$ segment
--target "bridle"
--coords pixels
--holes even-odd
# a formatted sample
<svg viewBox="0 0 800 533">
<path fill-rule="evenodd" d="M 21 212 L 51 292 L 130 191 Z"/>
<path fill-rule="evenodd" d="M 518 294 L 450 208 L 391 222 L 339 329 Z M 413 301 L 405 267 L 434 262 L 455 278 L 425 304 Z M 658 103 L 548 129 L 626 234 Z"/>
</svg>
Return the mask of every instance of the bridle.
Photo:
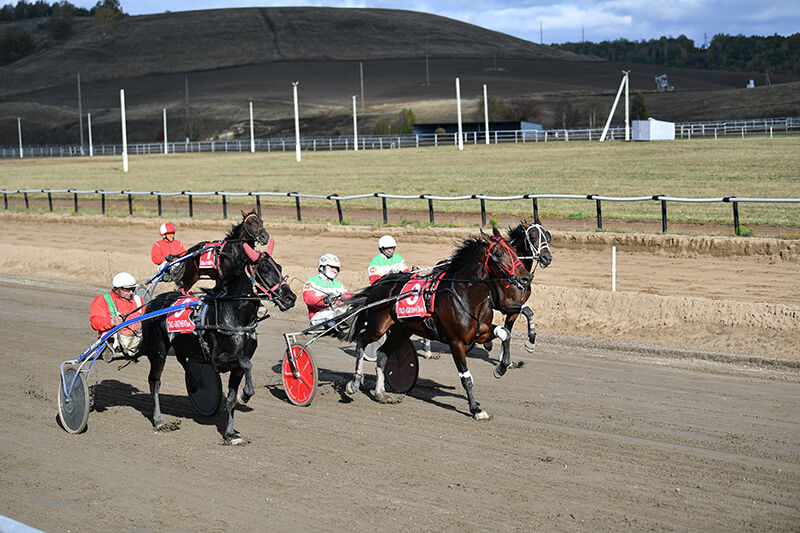
<svg viewBox="0 0 800 533">
<path fill-rule="evenodd" d="M 488 248 L 484 266 L 488 273 L 489 267 L 489 259 L 491 258 L 498 267 L 507 274 L 506 280 L 511 280 L 519 288 L 524 290 L 529 284 L 525 284 L 515 273 L 518 267 L 524 268 L 523 264 L 516 252 L 512 249 L 502 237 L 492 236 Z M 507 267 L 494 255 L 493 251 L 496 246 L 499 246 L 507 251 L 512 261 L 511 268 Z"/>
<path fill-rule="evenodd" d="M 278 293 L 284 285 L 288 286 L 288 276 L 284 276 L 275 284 L 268 287 L 268 283 L 257 267 L 257 262 L 245 267 L 245 271 L 251 280 L 251 292 L 260 299 L 263 295 L 267 300 L 272 301 L 278 299 Z M 260 254 L 262 259 L 265 254 Z"/>
<path fill-rule="evenodd" d="M 539 263 L 540 257 L 544 250 L 550 251 L 549 242 L 546 231 L 540 224 L 533 224 L 525 229 L 525 240 L 528 245 L 528 247 L 531 251 L 532 255 L 528 256 L 521 256 L 520 259 L 532 259 L 534 262 L 534 270 Z M 536 244 L 535 247 L 531 238 L 531 234 L 533 229 L 537 229 Z"/>
<path fill-rule="evenodd" d="M 243 219 L 242 223 L 244 230 L 248 237 L 249 237 L 257 241 L 258 233 L 262 230 L 266 231 L 263 226 L 263 222 L 260 218 L 256 213 L 250 213 Z M 248 225 L 247 222 L 253 216 L 258 222 L 258 227 L 255 234 L 253 234 Z"/>
</svg>

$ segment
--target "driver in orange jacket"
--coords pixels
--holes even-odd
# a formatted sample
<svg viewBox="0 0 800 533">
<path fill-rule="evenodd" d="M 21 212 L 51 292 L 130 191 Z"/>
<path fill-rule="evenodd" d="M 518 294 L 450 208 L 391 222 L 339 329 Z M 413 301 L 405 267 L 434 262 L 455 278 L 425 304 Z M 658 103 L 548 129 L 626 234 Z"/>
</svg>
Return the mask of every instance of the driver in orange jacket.
<svg viewBox="0 0 800 533">
<path fill-rule="evenodd" d="M 136 283 L 135 278 L 127 272 L 120 272 L 112 279 L 112 290 L 98 295 L 90 305 L 90 326 L 98 332 L 98 338 L 126 320 L 140 316 L 144 313 L 144 303 L 140 297 L 134 294 Z M 141 323 L 134 323 L 119 330 L 107 340 L 112 350 L 106 349 L 103 353 L 103 360 L 111 361 L 114 352 L 121 353 L 128 357 L 136 356 L 141 340 Z"/>
<path fill-rule="evenodd" d="M 164 263 L 180 256 L 186 253 L 181 241 L 175 239 L 175 226 L 168 222 L 161 225 L 160 232 L 162 239 L 154 243 L 151 250 L 151 259 L 154 264 L 158 265 L 163 268 Z"/>
</svg>

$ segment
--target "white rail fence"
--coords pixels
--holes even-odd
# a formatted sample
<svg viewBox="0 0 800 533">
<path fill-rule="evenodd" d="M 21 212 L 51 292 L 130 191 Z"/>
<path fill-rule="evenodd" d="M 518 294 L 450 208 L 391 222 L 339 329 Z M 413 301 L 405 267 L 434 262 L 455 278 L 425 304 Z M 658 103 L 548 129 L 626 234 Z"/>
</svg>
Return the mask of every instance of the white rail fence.
<svg viewBox="0 0 800 533">
<path fill-rule="evenodd" d="M 675 123 L 676 139 L 714 138 L 735 136 L 743 138 L 755 136 L 759 137 L 800 133 L 800 117 L 781 117 L 781 118 Z M 529 130 L 500 130 L 490 131 L 491 144 L 585 141 L 596 141 L 600 139 L 602 128 L 583 128 L 577 129 Z M 373 150 L 447 146 L 458 146 L 458 133 L 435 133 L 410 135 L 358 135 L 358 150 Z M 166 143 L 168 153 L 250 152 L 250 142 L 247 138 L 238 140 L 187 141 Z M 352 136 L 322 137 L 307 136 L 300 139 L 300 149 L 306 151 L 320 151 L 351 150 L 355 148 Z M 89 147 L 77 145 L 22 146 L 22 157 L 64 157 L 89 155 Z M 295 152 L 295 137 L 254 139 L 255 150 L 265 152 L 282 151 Z M 165 146 L 163 142 L 128 143 L 128 155 L 164 154 Z M 122 155 L 122 144 L 99 144 L 92 147 L 94 155 Z M 463 144 L 485 144 L 485 132 L 463 132 Z M 20 146 L 2 146 L 0 150 L 0 158 L 20 157 Z M 608 140 L 624 140 L 624 124 L 609 128 Z"/>
<path fill-rule="evenodd" d="M 603 229 L 602 202 L 641 202 L 656 201 L 661 203 L 662 232 L 667 233 L 667 206 L 669 202 L 686 203 L 728 203 L 732 204 L 733 223 L 736 236 L 741 234 L 739 211 L 739 203 L 800 203 L 800 198 L 742 198 L 733 196 L 712 198 L 690 198 L 659 195 L 630 197 L 616 197 L 590 194 L 586 195 L 568 194 L 527 194 L 508 196 L 493 196 L 478 194 L 455 196 L 443 196 L 427 194 L 415 195 L 398 195 L 382 193 L 373 193 L 342 196 L 335 194 L 323 195 L 305 194 L 294 192 L 235 192 L 215 191 L 197 192 L 189 191 L 171 192 L 122 190 L 118 191 L 61 189 L 24 189 L 12 190 L 0 189 L 3 195 L 4 209 L 9 210 L 9 197 L 22 196 L 25 210 L 31 209 L 31 196 L 46 196 L 50 213 L 54 211 L 54 197 L 72 197 L 74 213 L 79 213 L 79 196 L 85 196 L 96 201 L 99 195 L 102 214 L 106 213 L 107 196 L 127 198 L 128 215 L 133 215 L 135 196 L 157 197 L 157 213 L 162 217 L 162 197 L 185 197 L 188 201 L 188 216 L 194 217 L 194 197 L 221 197 L 223 218 L 227 218 L 228 197 L 255 197 L 257 213 L 261 216 L 261 197 L 287 197 L 295 199 L 296 219 L 302 222 L 301 198 L 330 200 L 335 203 L 339 222 L 344 223 L 342 202 L 367 198 L 380 198 L 383 223 L 388 224 L 388 211 L 387 200 L 427 200 L 430 223 L 435 223 L 434 201 L 454 202 L 477 200 L 480 205 L 481 226 L 486 226 L 486 201 L 532 200 L 532 218 L 539 218 L 539 199 L 562 199 L 595 201 L 597 229 Z"/>
</svg>

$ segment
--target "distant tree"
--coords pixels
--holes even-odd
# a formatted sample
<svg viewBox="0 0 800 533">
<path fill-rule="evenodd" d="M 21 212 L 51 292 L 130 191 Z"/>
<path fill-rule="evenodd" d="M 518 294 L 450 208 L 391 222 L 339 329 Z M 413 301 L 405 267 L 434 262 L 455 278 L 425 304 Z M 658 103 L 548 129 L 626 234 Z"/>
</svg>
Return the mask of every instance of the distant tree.
<svg viewBox="0 0 800 533">
<path fill-rule="evenodd" d="M 515 120 L 524 121 L 535 123 L 541 123 L 542 112 L 535 100 L 528 98 L 519 98 L 511 101 L 510 103 L 510 107 L 513 113 Z"/>
<path fill-rule="evenodd" d="M 630 114 L 630 118 L 633 120 L 645 120 L 648 118 L 648 114 L 647 110 L 644 96 L 641 92 L 637 92 L 634 96 L 631 103 Z"/>
<path fill-rule="evenodd" d="M 399 114 L 398 124 L 396 133 L 403 134 L 409 134 L 413 133 L 413 127 L 416 120 L 415 115 L 411 109 L 403 109 Z"/>
<path fill-rule="evenodd" d="M 94 12 L 95 26 L 102 30 L 104 36 L 114 30 L 119 20 L 126 16 L 121 7 L 119 0 L 103 0 L 97 2 L 94 8 Z"/>
<path fill-rule="evenodd" d="M 504 121 L 515 120 L 516 117 L 514 111 L 505 100 L 491 96 L 489 96 L 486 101 L 486 105 L 488 109 L 488 115 L 489 121 Z M 484 101 L 482 98 L 478 100 L 475 113 L 476 120 L 483 121 L 485 116 Z"/>
<path fill-rule="evenodd" d="M 48 25 L 48 29 L 51 36 L 57 40 L 65 40 L 74 34 L 74 5 L 65 0 L 52 6 L 52 13 Z"/>
<path fill-rule="evenodd" d="M 578 121 L 578 112 L 570 102 L 566 99 L 562 99 L 557 102 L 555 110 L 555 118 L 553 126 L 555 128 L 567 129 L 577 125 Z"/>
<path fill-rule="evenodd" d="M 0 39 L 0 64 L 5 64 L 16 60 L 32 52 L 35 48 L 35 44 L 31 36 L 16 34 L 11 36 Z"/>
<path fill-rule="evenodd" d="M 390 118 L 378 118 L 373 128 L 373 134 L 378 135 L 387 135 L 392 133 L 392 124 Z"/>
<path fill-rule="evenodd" d="M 12 5 L 6 3 L 0 10 L 0 21 L 5 22 L 9 22 L 14 20 L 14 10 Z"/>
</svg>

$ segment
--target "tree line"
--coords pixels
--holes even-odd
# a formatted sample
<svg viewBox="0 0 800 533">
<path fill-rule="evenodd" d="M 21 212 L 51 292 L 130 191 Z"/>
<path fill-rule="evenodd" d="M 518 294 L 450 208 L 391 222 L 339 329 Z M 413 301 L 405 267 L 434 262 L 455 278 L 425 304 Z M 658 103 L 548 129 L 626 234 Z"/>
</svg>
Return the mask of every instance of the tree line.
<svg viewBox="0 0 800 533">
<path fill-rule="evenodd" d="M 126 15 L 123 11 L 119 0 L 100 0 L 90 9 L 77 7 L 66 0 L 49 4 L 42 0 L 31 2 L 24 0 L 19 0 L 16 5 L 7 4 L 0 8 L 0 22 L 9 22 L 45 18 L 47 22 L 43 22 L 39 25 L 46 28 L 50 36 L 59 42 L 69 38 L 75 33 L 74 24 L 75 17 L 93 17 L 96 27 L 100 28 L 105 35 L 116 26 L 117 21 Z M 16 33 L 0 39 L 0 64 L 6 64 L 21 58 L 33 52 L 37 44 L 31 35 L 23 33 Z"/>
<path fill-rule="evenodd" d="M 557 44 L 551 45 L 559 49 L 585 55 L 592 55 L 615 61 L 700 69 L 752 72 L 762 72 L 766 70 L 772 73 L 800 76 L 800 32 L 786 37 L 778 35 L 768 36 L 752 36 L 717 34 L 706 47 L 696 47 L 694 41 L 683 35 L 676 37 L 661 37 L 657 39 L 634 41 L 623 39 L 596 43 L 588 41 Z"/>
</svg>

